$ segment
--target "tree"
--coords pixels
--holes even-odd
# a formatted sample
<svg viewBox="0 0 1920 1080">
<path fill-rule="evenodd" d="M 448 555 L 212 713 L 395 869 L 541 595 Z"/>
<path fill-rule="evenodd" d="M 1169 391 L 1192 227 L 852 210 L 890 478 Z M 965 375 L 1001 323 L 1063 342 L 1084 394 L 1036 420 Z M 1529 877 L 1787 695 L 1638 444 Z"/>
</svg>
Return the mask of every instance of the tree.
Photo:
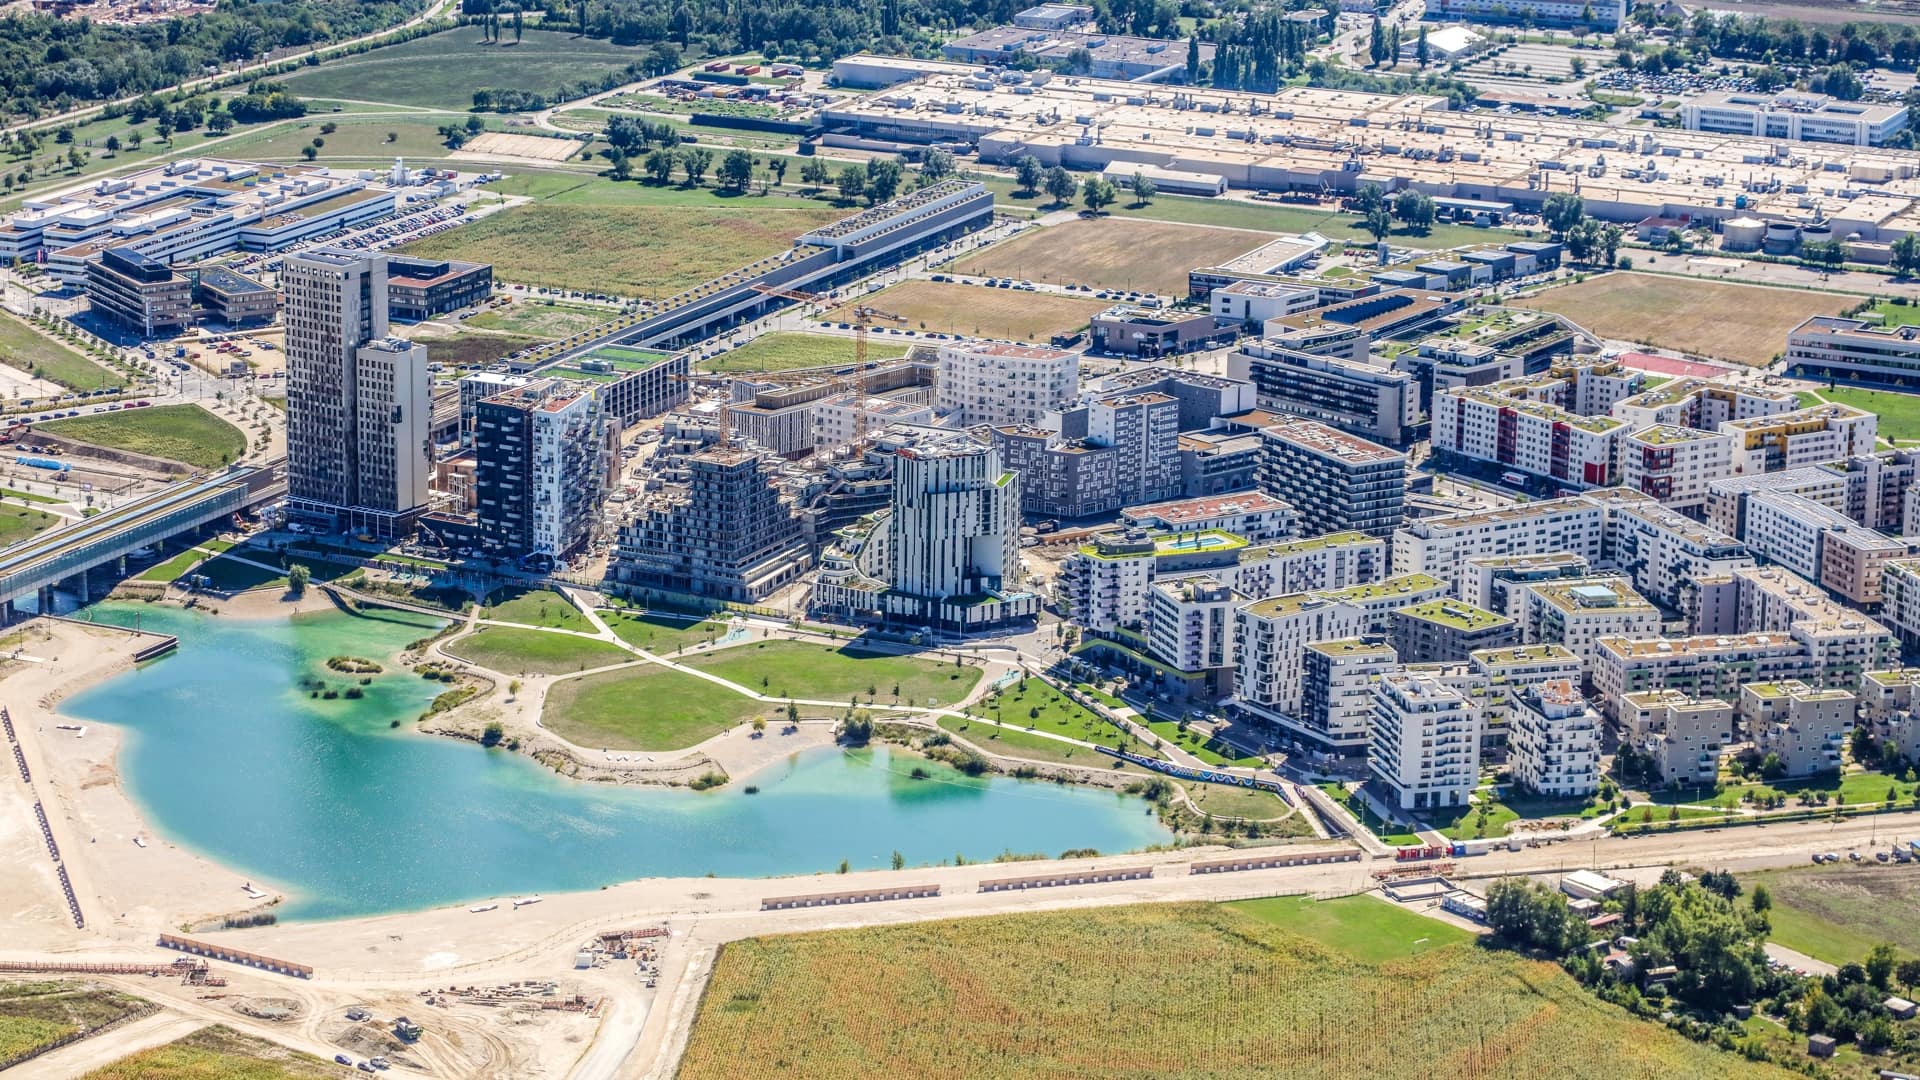
<svg viewBox="0 0 1920 1080">
<path fill-rule="evenodd" d="M 1102 177 L 1090 176 L 1085 181 L 1081 189 L 1082 198 L 1089 210 L 1097 214 L 1117 199 L 1114 185 Z"/>
<path fill-rule="evenodd" d="M 1046 191 L 1056 203 L 1063 205 L 1072 199 L 1079 187 L 1069 172 L 1064 167 L 1054 166 L 1046 171 L 1044 186 Z"/>
<path fill-rule="evenodd" d="M 728 152 L 722 160 L 716 177 L 722 186 L 738 193 L 745 193 L 752 183 L 754 159 L 752 154 L 742 149 L 735 149 Z"/>
<path fill-rule="evenodd" d="M 1608 224 L 1601 228 L 1598 238 L 1598 244 L 1606 265 L 1611 266 L 1615 263 L 1619 246 L 1623 239 L 1624 234 L 1619 225 Z"/>
<path fill-rule="evenodd" d="M 1200 83 L 1201 69 L 1201 56 L 1197 34 L 1189 36 L 1186 63 L 1187 84 L 1196 86 Z"/>
<path fill-rule="evenodd" d="M 654 149 L 645 159 L 644 168 L 650 178 L 655 182 L 663 185 L 669 182 L 675 165 L 675 155 L 670 151 L 663 149 Z"/>
<path fill-rule="evenodd" d="M 872 723 L 870 715 L 863 710 L 854 710 L 842 722 L 840 730 L 840 739 L 852 745 L 865 745 L 872 737 Z"/>
<path fill-rule="evenodd" d="M 1763 914 L 1771 910 L 1772 906 L 1771 892 L 1765 884 L 1755 884 L 1750 899 L 1751 908 L 1754 912 Z"/>
<path fill-rule="evenodd" d="M 516 45 L 520 43 L 522 39 L 523 23 L 523 13 L 517 5 L 512 12 L 512 23 Z"/>
<path fill-rule="evenodd" d="M 784 184 L 784 180 L 789 164 L 788 160 L 784 158 L 774 158 L 770 160 L 769 166 L 774 178 L 775 185 L 780 186 Z"/>
<path fill-rule="evenodd" d="M 1394 213 L 1414 232 L 1422 234 L 1429 232 L 1437 219 L 1436 203 L 1432 197 L 1416 191 L 1410 190 L 1401 193 L 1395 198 Z"/>
<path fill-rule="evenodd" d="M 1803 243 L 1798 254 L 1800 261 L 1810 265 L 1829 267 L 1840 266 L 1845 260 L 1846 254 L 1845 249 L 1839 241 L 1829 240 Z"/>
<path fill-rule="evenodd" d="M 1014 162 L 1015 175 L 1020 189 L 1030 195 L 1034 194 L 1039 188 L 1045 177 L 1045 171 L 1036 157 L 1031 154 L 1022 154 Z"/>
<path fill-rule="evenodd" d="M 869 205 L 876 205 L 894 198 L 902 181 L 904 171 L 899 161 L 889 158 L 868 160 L 866 167 L 865 192 Z"/>
<path fill-rule="evenodd" d="M 1363 185 L 1355 192 L 1354 205 L 1356 210 L 1364 216 L 1384 204 L 1384 194 L 1382 190 L 1377 184 L 1369 183 Z"/>
<path fill-rule="evenodd" d="M 832 179 L 831 173 L 826 163 L 817 157 L 809 157 L 801 166 L 801 179 L 804 184 L 817 190 L 826 186 Z"/>
<path fill-rule="evenodd" d="M 842 200 L 851 201 L 859 198 L 866 186 L 866 172 L 860 165 L 846 165 L 838 175 L 837 186 Z"/>
<path fill-rule="evenodd" d="M 766 731 L 767 724 L 764 717 L 755 717 L 752 723 L 752 730 L 757 735 L 762 734 Z"/>
<path fill-rule="evenodd" d="M 1371 22 L 1369 40 L 1369 50 L 1370 66 L 1378 66 L 1386 57 L 1386 49 L 1383 23 L 1379 16 L 1375 15 Z"/>
<path fill-rule="evenodd" d="M 1567 192 L 1556 192 L 1548 197 L 1542 209 L 1542 220 L 1554 234 L 1565 236 L 1584 216 L 1584 203 L 1579 195 Z"/>
<path fill-rule="evenodd" d="M 1542 950 L 1556 957 L 1564 956 L 1585 944 L 1591 931 L 1584 920 L 1571 910 L 1566 897 L 1554 890 L 1526 879 L 1501 879 L 1492 885 L 1487 892 L 1487 923 L 1499 940 L 1516 947 Z"/>
<path fill-rule="evenodd" d="M 122 145 L 117 135 L 111 135 L 106 139 L 105 148 L 109 155 L 117 155 Z M 1916 241 L 1916 253 L 1920 255 L 1920 241 Z M 1896 265 L 1898 261 L 1898 242 L 1895 246 L 1896 254 Z M 1911 234 L 1902 240 L 1915 239 Z"/>
<path fill-rule="evenodd" d="M 1896 978 L 1902 986 L 1910 991 L 1920 987 L 1920 959 L 1909 958 L 1900 961 L 1896 968 Z"/>
<path fill-rule="evenodd" d="M 955 159 L 953 153 L 933 147 L 924 153 L 921 163 L 921 177 L 928 183 L 935 182 L 952 175 L 955 170 Z"/>
<path fill-rule="evenodd" d="M 701 184 L 712 162 L 712 152 L 704 148 L 697 147 L 680 153 L 680 164 L 686 175 L 688 187 L 696 187 Z"/>
<path fill-rule="evenodd" d="M 899 870 L 904 868 L 905 862 L 903 854 L 897 850 L 893 850 L 891 857 L 891 867 L 895 870 Z"/>
<path fill-rule="evenodd" d="M 315 160 L 319 150 L 314 146 L 310 144 L 301 148 L 301 153 L 305 160 L 311 162 Z"/>
<path fill-rule="evenodd" d="M 1157 193 L 1157 185 L 1142 172 L 1136 171 L 1132 178 L 1132 188 L 1135 198 L 1135 206 L 1145 206 L 1149 204 Z"/>
<path fill-rule="evenodd" d="M 1431 53 L 1428 38 L 1428 29 L 1423 23 L 1419 29 L 1416 44 L 1416 58 L 1419 68 L 1424 70 L 1430 61 Z"/>
<path fill-rule="evenodd" d="M 288 591 L 296 597 L 303 596 L 310 581 L 311 571 L 305 564 L 295 563 L 288 567 Z"/>
<path fill-rule="evenodd" d="M 611 166 L 610 171 L 611 178 L 617 181 L 625 181 L 631 178 L 633 169 L 631 158 L 618 147 L 609 149 L 608 153 Z"/>
<path fill-rule="evenodd" d="M 1883 942 L 1874 946 L 1869 952 L 1864 963 L 1867 979 L 1877 990 L 1888 991 L 1897 966 L 1897 959 L 1894 947 L 1890 944 Z"/>
<path fill-rule="evenodd" d="M 1920 271 L 1920 234 L 1910 234 L 1902 236 L 1893 243 L 1891 253 L 1892 265 L 1898 276 L 1905 277 L 1911 276 Z"/>
<path fill-rule="evenodd" d="M 1384 240 L 1391 232 L 1392 228 L 1391 216 L 1385 205 L 1380 205 L 1366 213 L 1362 225 L 1374 238 L 1376 242 Z"/>
<path fill-rule="evenodd" d="M 577 32 L 582 37 L 586 36 L 588 31 L 588 0 L 577 0 L 576 11 Z"/>
</svg>

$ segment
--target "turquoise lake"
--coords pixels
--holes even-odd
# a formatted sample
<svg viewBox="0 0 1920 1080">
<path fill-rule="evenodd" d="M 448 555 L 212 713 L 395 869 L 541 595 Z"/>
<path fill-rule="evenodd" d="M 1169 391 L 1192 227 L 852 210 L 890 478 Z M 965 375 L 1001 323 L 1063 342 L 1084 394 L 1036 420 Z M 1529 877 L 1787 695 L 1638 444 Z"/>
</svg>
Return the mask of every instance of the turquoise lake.
<svg viewBox="0 0 1920 1080">
<path fill-rule="evenodd" d="M 130 795 L 159 834 L 235 869 L 292 891 L 281 917 L 317 920 L 414 909 L 499 896 L 585 889 L 650 876 L 766 876 L 888 866 L 896 849 L 913 865 L 953 859 L 986 860 L 1005 851 L 1055 853 L 1078 847 L 1118 853 L 1171 839 L 1143 801 L 1103 790 L 997 777 L 975 778 L 887 749 L 810 751 L 716 791 L 598 786 L 561 779 L 527 758 L 409 730 L 439 686 L 403 670 L 377 675 L 361 700 L 314 700 L 302 683 L 319 678 L 340 689 L 353 681 L 324 668 L 329 655 L 386 658 L 437 625 L 414 615 L 322 613 L 285 619 L 239 620 L 156 605 L 107 603 L 88 609 L 93 619 L 179 636 L 179 651 L 64 700 L 60 711 L 76 719 L 116 725 L 128 734 L 118 767 Z M 918 763 L 935 775 L 919 781 L 907 774 Z"/>
</svg>

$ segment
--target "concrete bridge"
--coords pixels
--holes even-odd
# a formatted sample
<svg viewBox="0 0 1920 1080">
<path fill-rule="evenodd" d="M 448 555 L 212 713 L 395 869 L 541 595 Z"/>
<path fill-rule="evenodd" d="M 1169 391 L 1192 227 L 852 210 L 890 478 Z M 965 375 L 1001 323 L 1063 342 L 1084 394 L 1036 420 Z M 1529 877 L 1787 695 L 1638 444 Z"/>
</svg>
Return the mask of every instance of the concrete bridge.
<svg viewBox="0 0 1920 1080">
<path fill-rule="evenodd" d="M 259 467 L 236 466 L 210 477 L 176 483 L 83 520 L 47 531 L 0 551 L 0 610 L 10 618 L 15 601 L 36 595 L 41 611 L 51 610 L 51 590 L 67 583 L 85 604 L 92 599 L 87 575 L 94 569 L 111 564 L 123 575 L 128 554 L 285 495 L 284 462 L 284 458 Z"/>
</svg>

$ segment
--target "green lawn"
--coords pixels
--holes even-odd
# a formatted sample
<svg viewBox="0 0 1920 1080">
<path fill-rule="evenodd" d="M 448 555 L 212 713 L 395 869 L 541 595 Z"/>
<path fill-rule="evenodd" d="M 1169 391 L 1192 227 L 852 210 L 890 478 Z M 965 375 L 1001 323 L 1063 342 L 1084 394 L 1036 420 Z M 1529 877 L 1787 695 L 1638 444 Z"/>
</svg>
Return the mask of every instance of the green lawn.
<svg viewBox="0 0 1920 1080">
<path fill-rule="evenodd" d="M 594 630 L 585 616 L 566 598 L 549 589 L 528 590 L 513 588 L 498 591 L 488 597 L 486 606 L 481 613 L 481 618 L 552 628 L 590 632 Z"/>
<path fill-rule="evenodd" d="M 662 614 L 604 610 L 599 613 L 603 621 L 622 641 L 657 655 L 671 656 L 695 644 L 717 639 L 729 632 L 725 619 L 680 618 Z"/>
<path fill-rule="evenodd" d="M 1874 945 L 1887 941 L 1909 955 L 1920 953 L 1920 921 L 1912 916 L 1920 907 L 1920 878 L 1909 865 L 1868 863 L 1856 865 L 1845 862 L 1821 867 L 1810 866 L 1740 875 L 1749 893 L 1756 884 L 1765 884 L 1773 897 L 1771 940 L 1835 965 L 1861 960 Z"/>
<path fill-rule="evenodd" d="M 1269 791 L 1227 785 L 1192 782 L 1182 784 L 1190 798 L 1201 812 L 1221 817 L 1239 818 L 1266 822 L 1287 816 L 1290 808 L 1287 803 L 1276 794 Z M 1312 830 L 1301 817 L 1292 819 L 1300 825 L 1295 835 L 1308 835 Z"/>
<path fill-rule="evenodd" d="M 1832 774 L 1805 780 L 1759 781 L 1724 785 L 1716 792 L 1708 792 L 1695 788 L 1658 792 L 1653 795 L 1653 801 L 1665 804 L 1686 803 L 1729 808 L 1754 807 L 1744 799 L 1750 795 L 1755 800 L 1784 795 L 1787 810 L 1806 809 L 1798 802 L 1802 794 L 1825 794 L 1832 806 L 1835 796 L 1842 798 L 1847 806 L 1882 803 L 1891 788 L 1897 801 L 1904 803 L 1911 799 L 1920 785 L 1899 780 L 1884 773 L 1859 770 L 1850 770 L 1841 774 Z M 1656 811 L 1657 820 L 1664 811 Z"/>
<path fill-rule="evenodd" d="M 1878 313 L 1882 318 L 1882 325 L 1890 327 L 1909 325 L 1920 325 L 1920 304 L 1909 303 L 1897 304 L 1890 301 L 1883 301 L 1868 310 L 1873 313 Z"/>
<path fill-rule="evenodd" d="M 317 151 L 316 164 L 390 164 L 393 158 L 417 159 L 443 158 L 452 152 L 436 129 L 449 120 L 463 122 L 463 116 L 427 113 L 377 116 L 310 114 L 302 119 L 264 126 L 237 136 L 222 145 L 221 152 L 250 160 L 295 162 L 304 160 L 303 151 L 317 137 L 324 144 Z M 503 126 L 500 117 L 489 118 L 488 127 L 498 130 Z M 331 133 L 321 131 L 329 123 L 336 127 Z"/>
<path fill-rule="evenodd" d="M 1139 751 L 1152 752 L 1150 748 L 1138 745 L 1117 727 L 1074 702 L 1053 685 L 1038 677 L 1030 677 L 1005 687 L 970 707 L 973 713 L 1009 724 L 1116 748 L 1126 744 Z M 975 735 L 986 738 L 992 728 L 982 727 Z M 1083 762 L 1088 752 L 1081 750 Z"/>
<path fill-rule="evenodd" d="M 428 108 L 468 110 L 476 88 L 528 90 L 549 95 L 562 84 L 594 79 L 640 58 L 642 52 L 601 39 L 583 39 L 566 32 L 526 30 L 520 43 L 484 44 L 478 27 L 463 27 L 311 67 L 285 79 L 290 89 L 302 96 L 380 102 Z"/>
<path fill-rule="evenodd" d="M 445 646 L 445 650 L 478 665 L 510 675 L 527 674 L 564 674 L 633 660 L 632 655 L 609 643 L 572 635 L 506 627 L 482 627 L 469 636 Z"/>
<path fill-rule="evenodd" d="M 884 704 L 952 704 L 968 696 L 981 677 L 981 670 L 912 657 L 867 652 L 851 645 L 779 640 L 732 647 L 689 660 L 688 664 L 770 696 L 836 701 L 856 697 Z"/>
<path fill-rule="evenodd" d="M 289 584 L 286 572 L 242 561 L 238 558 L 221 556 L 204 563 L 193 572 L 195 577 L 204 576 L 208 579 L 207 588 L 225 592 L 236 592 L 269 587 L 284 588 Z M 311 582 L 329 581 L 353 572 L 354 568 L 312 559 L 296 557 L 293 561 L 309 567 Z M 263 561 L 275 561 L 278 557 L 260 553 L 251 553 L 260 555 Z"/>
<path fill-rule="evenodd" d="M 16 543 L 62 523 L 65 519 L 45 511 L 23 506 L 10 506 L 0 506 L 0 547 Z"/>
<path fill-rule="evenodd" d="M 1369 808 L 1367 803 L 1351 793 L 1341 783 L 1327 782 L 1317 786 L 1336 802 L 1342 805 L 1360 821 L 1363 826 L 1388 845 L 1399 847 L 1420 844 L 1420 838 L 1412 832 L 1387 831 L 1396 827 L 1385 822 Z"/>
<path fill-rule="evenodd" d="M 1084 747 L 1062 742 L 1038 733 L 1019 728 L 999 727 L 989 723 L 953 717 L 939 717 L 936 722 L 945 731 L 958 735 L 990 752 L 1037 761 L 1093 768 L 1112 767 L 1118 760 Z M 1149 749 L 1135 744 L 1135 750 L 1151 753 Z"/>
<path fill-rule="evenodd" d="M 1197 729 L 1181 731 L 1176 720 L 1146 720 L 1142 722 L 1159 738 L 1212 765 L 1259 767 L 1265 764 L 1262 758 L 1243 754 L 1232 746 L 1215 738 L 1203 736 Z"/>
<path fill-rule="evenodd" d="M 1920 393 L 1904 393 L 1844 387 L 1835 387 L 1816 390 L 1818 397 L 1830 402 L 1849 405 L 1877 414 L 1879 418 L 1878 433 L 1883 438 L 1898 440 L 1920 440 Z M 1920 312 L 1920 308 L 1910 307 L 1902 310 Z"/>
<path fill-rule="evenodd" d="M 246 449 L 246 435 L 237 428 L 197 405 L 181 404 L 82 416 L 36 425 L 36 430 L 99 446 L 175 461 L 200 469 L 218 469 L 237 459 Z"/>
<path fill-rule="evenodd" d="M 773 332 L 755 339 L 746 345 L 699 364 L 700 370 L 712 372 L 773 372 L 815 366 L 852 364 L 855 360 L 856 341 L 850 337 L 794 332 Z M 874 346 L 874 354 L 891 354 L 893 346 Z"/>
<path fill-rule="evenodd" d="M 1324 944 L 1364 963 L 1378 964 L 1473 940 L 1473 933 L 1413 912 L 1367 894 L 1321 901 L 1304 896 L 1286 896 L 1234 902 L 1224 905 Z"/>
<path fill-rule="evenodd" d="M 1482 802 L 1473 807 L 1464 808 L 1451 818 L 1430 814 L 1424 819 L 1449 839 L 1468 840 L 1504 836 L 1508 825 L 1520 819 L 1520 814 L 1482 791 Z M 1480 813 L 1482 807 L 1487 811 L 1484 817 Z"/>
<path fill-rule="evenodd" d="M 200 561 L 209 557 L 210 553 L 216 555 L 224 552 L 235 546 L 233 541 L 215 540 L 201 543 L 147 569 L 137 576 L 136 580 L 171 583 Z"/>
<path fill-rule="evenodd" d="M 758 715 L 773 719 L 784 717 L 784 707 L 755 700 L 698 677 L 651 664 L 558 681 L 548 693 L 542 712 L 542 725 L 580 746 L 625 750 L 668 751 L 690 747 Z"/>
<path fill-rule="evenodd" d="M 30 492 L 9 488 L 0 488 L 0 499 L 10 498 L 32 503 L 55 504 L 66 502 L 66 499 L 54 496 Z"/>
<path fill-rule="evenodd" d="M 0 313 L 0 362 L 75 390 L 87 391 L 124 384 L 124 377 L 86 358 L 64 345 L 43 335 L 31 325 L 9 314 Z"/>
</svg>

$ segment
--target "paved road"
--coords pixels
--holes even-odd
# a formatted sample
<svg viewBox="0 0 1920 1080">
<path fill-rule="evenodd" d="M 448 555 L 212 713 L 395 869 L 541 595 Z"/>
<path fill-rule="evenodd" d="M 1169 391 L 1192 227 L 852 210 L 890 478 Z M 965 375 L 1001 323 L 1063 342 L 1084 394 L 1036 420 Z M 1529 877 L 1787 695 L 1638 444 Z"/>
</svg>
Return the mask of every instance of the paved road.
<svg viewBox="0 0 1920 1080">
<path fill-rule="evenodd" d="M 1796 970 L 1815 976 L 1824 976 L 1836 974 L 1837 966 L 1814 958 L 1800 952 L 1772 942 L 1766 942 L 1763 948 L 1768 957 Z"/>
</svg>

